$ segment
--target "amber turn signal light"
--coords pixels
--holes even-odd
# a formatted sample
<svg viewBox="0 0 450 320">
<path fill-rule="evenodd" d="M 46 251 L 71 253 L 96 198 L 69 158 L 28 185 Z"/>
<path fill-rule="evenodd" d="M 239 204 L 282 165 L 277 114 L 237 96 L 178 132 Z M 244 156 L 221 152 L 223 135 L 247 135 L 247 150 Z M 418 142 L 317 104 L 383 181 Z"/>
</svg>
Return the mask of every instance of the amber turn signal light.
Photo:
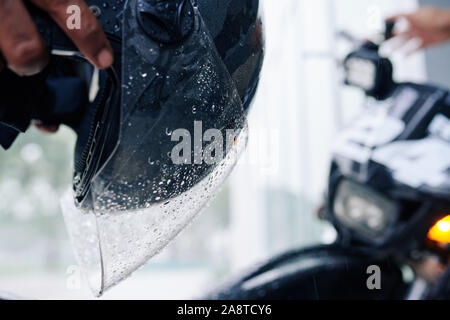
<svg viewBox="0 0 450 320">
<path fill-rule="evenodd" d="M 428 239 L 441 243 L 448 244 L 450 243 L 450 215 L 449 215 L 444 218 L 438 221 L 430 230 L 428 234 Z"/>
</svg>

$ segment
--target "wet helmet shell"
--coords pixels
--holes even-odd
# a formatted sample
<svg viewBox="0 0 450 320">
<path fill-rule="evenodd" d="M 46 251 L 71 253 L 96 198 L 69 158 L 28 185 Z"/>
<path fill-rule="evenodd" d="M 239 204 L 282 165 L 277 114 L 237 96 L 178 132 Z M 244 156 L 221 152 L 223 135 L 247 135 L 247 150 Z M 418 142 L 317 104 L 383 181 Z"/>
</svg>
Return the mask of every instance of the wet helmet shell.
<svg viewBox="0 0 450 320">
<path fill-rule="evenodd" d="M 225 66 L 232 81 L 233 91 L 239 95 L 244 113 L 232 116 L 233 110 L 228 110 L 228 116 L 218 115 L 216 111 L 202 110 L 200 115 L 193 115 L 187 111 L 189 103 L 180 102 L 180 98 L 186 98 L 186 94 L 178 99 L 179 112 L 161 119 L 161 101 L 168 99 L 171 86 L 176 90 L 176 86 L 163 81 L 154 81 L 136 104 L 145 105 L 147 109 L 141 108 L 136 111 L 142 113 L 141 121 L 150 121 L 145 124 L 133 124 L 129 122 L 130 126 L 142 126 L 142 132 L 147 132 L 151 126 L 153 131 L 158 131 L 153 140 L 149 140 L 144 147 L 137 147 L 135 141 L 141 138 L 142 134 L 129 134 L 119 119 L 121 115 L 113 106 L 118 103 L 112 99 L 93 103 L 106 110 L 114 110 L 104 122 L 110 124 L 109 133 L 103 144 L 101 152 L 92 152 L 92 136 L 95 131 L 92 125 L 90 130 L 86 130 L 86 123 L 92 122 L 92 117 L 104 114 L 103 111 L 88 115 L 89 121 L 83 121 L 77 132 L 79 137 L 76 150 L 74 187 L 78 204 L 87 211 L 95 207 L 92 196 L 92 181 L 101 169 L 107 173 L 102 182 L 102 186 L 109 184 L 107 192 L 101 192 L 109 195 L 101 201 L 103 210 L 134 210 L 146 207 L 153 203 L 166 201 L 185 192 L 191 188 L 211 173 L 216 165 L 196 165 L 173 166 L 169 157 L 173 144 L 167 142 L 166 132 L 172 132 L 178 128 L 187 128 L 190 132 L 194 132 L 193 123 L 199 119 L 203 122 L 205 131 L 209 128 L 220 128 L 226 136 L 224 127 L 237 128 L 242 126 L 255 94 L 258 84 L 264 56 L 264 42 L 262 22 L 259 15 L 259 0 L 229 0 L 219 1 L 201 0 L 196 4 L 220 60 L 215 62 Z M 116 157 L 117 164 L 106 170 L 103 165 L 108 162 L 116 147 L 116 141 L 121 141 L 123 145 L 128 144 L 130 149 L 125 153 L 130 154 L 144 148 L 146 152 L 142 152 L 138 160 L 129 165 L 127 157 Z M 112 90 L 106 73 L 100 76 L 101 90 Z M 223 99 L 216 94 L 210 94 L 205 99 L 211 106 Z M 161 74 L 168 75 L 171 71 L 173 80 L 181 70 L 162 70 Z M 160 182 L 179 180 L 183 186 L 175 183 L 162 187 Z M 124 162 L 129 168 L 118 174 L 118 169 Z M 226 82 L 224 74 L 218 78 L 217 82 Z M 199 95 L 206 90 L 195 88 L 188 95 L 197 89 Z M 93 159 L 98 163 L 94 166 L 87 164 Z M 110 95 L 100 92 L 99 99 Z M 125 83 L 129 76 L 120 75 Z M 116 181 L 112 182 L 114 176 L 121 176 Z M 192 59 L 193 66 L 198 63 Z M 134 59 L 124 59 L 129 62 Z M 149 104 L 153 105 L 148 109 Z"/>
</svg>

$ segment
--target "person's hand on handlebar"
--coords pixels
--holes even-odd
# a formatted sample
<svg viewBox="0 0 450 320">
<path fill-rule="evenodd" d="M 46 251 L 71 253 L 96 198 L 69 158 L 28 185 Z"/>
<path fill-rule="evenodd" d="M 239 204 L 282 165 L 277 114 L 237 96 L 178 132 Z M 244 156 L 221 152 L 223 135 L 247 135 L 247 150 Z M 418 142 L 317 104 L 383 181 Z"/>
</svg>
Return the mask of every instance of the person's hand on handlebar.
<svg viewBox="0 0 450 320">
<path fill-rule="evenodd" d="M 446 10 L 432 7 L 424 7 L 415 12 L 408 14 L 399 14 L 386 19 L 390 22 L 393 22 L 404 19 L 408 22 L 408 28 L 404 31 L 395 34 L 395 36 L 402 37 L 403 43 L 407 43 L 410 40 L 417 39 L 421 42 L 417 49 L 420 49 L 428 47 L 432 45 L 439 44 L 450 40 L 450 10 Z"/>
<path fill-rule="evenodd" d="M 17 74 L 23 76 L 33 75 L 40 72 L 46 65 L 48 61 L 48 50 L 29 14 L 22 0 L 0 0 L 0 71 L 7 67 Z M 99 23 L 90 11 L 84 0 L 29 0 L 49 14 L 52 18 L 67 34 L 91 63 L 101 69 L 108 68 L 113 62 L 113 55 L 111 47 Z M 72 5 L 78 5 L 81 10 L 81 28 L 72 30 L 67 27 L 67 19 L 71 16 L 67 14 L 67 8 Z"/>
</svg>

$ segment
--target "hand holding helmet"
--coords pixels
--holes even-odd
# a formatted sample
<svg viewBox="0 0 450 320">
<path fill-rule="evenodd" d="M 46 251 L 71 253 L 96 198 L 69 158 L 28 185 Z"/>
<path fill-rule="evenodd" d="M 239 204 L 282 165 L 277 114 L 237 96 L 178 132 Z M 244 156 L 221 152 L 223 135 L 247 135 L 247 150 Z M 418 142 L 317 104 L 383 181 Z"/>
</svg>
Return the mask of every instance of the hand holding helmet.
<svg viewBox="0 0 450 320">
<path fill-rule="evenodd" d="M 41 71 L 46 65 L 48 61 L 48 51 L 45 43 L 39 33 L 37 28 L 29 14 L 24 3 L 16 0 L 0 1 L 0 47 L 2 55 L 5 61 L 0 61 L 0 71 L 6 66 L 19 75 L 33 75 Z M 32 3 L 49 13 L 52 18 L 77 46 L 86 58 L 92 63 L 99 68 L 108 68 L 112 63 L 113 59 L 111 47 L 100 25 L 83 0 L 63 1 L 53 1 L 33 0 Z M 67 20 L 71 15 L 67 13 L 69 6 L 76 5 L 80 10 L 80 28 L 71 30 L 67 24 Z"/>
<path fill-rule="evenodd" d="M 30 108 L 41 109 L 44 99 L 37 93 L 46 91 L 44 76 L 35 75 L 41 73 L 48 64 L 49 60 L 49 51 L 48 44 L 42 37 L 28 9 L 32 4 L 15 0 L 8 0 L 0 2 L 0 81 L 2 85 L 0 111 L 0 122 L 7 125 L 0 128 L 1 142 L 2 146 L 8 147 L 20 131 L 25 131 L 30 121 L 31 113 Z M 113 61 L 113 56 L 111 46 L 101 26 L 90 10 L 84 0 L 69 1 L 51 1 L 35 0 L 30 2 L 48 13 L 51 17 L 76 45 L 78 49 L 92 64 L 101 69 L 110 67 Z M 46 133 L 52 133 L 58 131 L 59 123 L 45 123 L 34 118 L 33 122 L 37 128 Z M 71 8 L 76 8 L 74 13 L 78 14 L 79 25 L 75 28 L 70 28 L 68 22 L 71 17 Z M 13 110 L 17 105 L 25 106 L 26 110 L 19 108 L 15 114 Z M 29 79 L 21 79 L 25 75 Z"/>
</svg>

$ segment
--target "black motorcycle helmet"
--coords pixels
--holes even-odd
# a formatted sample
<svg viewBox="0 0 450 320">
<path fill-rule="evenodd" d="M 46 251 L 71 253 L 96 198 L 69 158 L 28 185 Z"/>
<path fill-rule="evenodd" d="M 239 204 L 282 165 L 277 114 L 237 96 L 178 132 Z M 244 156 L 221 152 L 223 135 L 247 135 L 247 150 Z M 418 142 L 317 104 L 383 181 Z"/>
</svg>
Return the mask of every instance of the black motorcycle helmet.
<svg viewBox="0 0 450 320">
<path fill-rule="evenodd" d="M 73 190 L 62 201 L 63 212 L 79 262 L 84 268 L 95 294 L 99 294 L 124 278 L 158 252 L 185 227 L 215 194 L 233 168 L 247 141 L 247 115 L 257 88 L 264 55 L 263 30 L 258 0 L 121 0 L 109 1 L 87 0 L 88 4 L 101 23 L 116 54 L 113 67 L 105 71 L 96 70 L 83 59 L 70 41 L 44 13 L 29 5 L 32 16 L 53 54 L 49 67 L 40 75 L 23 80 L 8 72 L 0 74 L 2 97 L 8 95 L 10 106 L 0 108 L 0 141 L 4 148 L 8 148 L 20 131 L 25 131 L 32 118 L 47 124 L 67 124 L 77 133 Z M 28 95 L 20 94 L 20 90 L 28 90 Z"/>
<path fill-rule="evenodd" d="M 75 153 L 74 191 L 77 205 L 86 210 L 136 210 L 160 202 L 164 202 L 185 192 L 211 173 L 218 162 L 174 165 L 170 154 L 175 145 L 170 136 L 176 129 L 185 129 L 194 137 L 194 122 L 201 122 L 204 130 L 213 129 L 219 130 L 223 137 L 227 136 L 226 129 L 239 131 L 245 127 L 246 115 L 256 90 L 263 59 L 262 25 L 258 17 L 259 0 L 194 1 L 186 0 L 169 1 L 165 0 L 116 1 L 87 1 L 103 26 L 115 51 L 115 65 L 109 70 L 100 72 L 93 77 L 95 70 L 77 57 L 73 47 L 59 29 L 52 24 L 42 12 L 30 6 L 35 20 L 55 56 L 48 70 L 37 78 L 33 96 L 40 95 L 39 99 L 29 99 L 17 114 L 4 116 L 2 134 L 3 147 L 8 147 L 19 130 L 24 131 L 32 117 L 48 124 L 66 123 L 76 131 L 78 137 Z M 183 155 L 189 159 L 207 148 L 211 141 L 200 141 L 200 150 L 190 150 L 191 155 Z M 4 79 L 5 87 L 24 87 L 18 83 L 8 85 L 9 79 Z M 41 79 L 47 76 L 49 80 L 44 88 Z M 93 87 L 99 87 L 93 99 Z M 227 154 L 229 150 L 224 145 L 222 153 Z M 90 91 L 92 100 L 87 102 Z"/>
</svg>

